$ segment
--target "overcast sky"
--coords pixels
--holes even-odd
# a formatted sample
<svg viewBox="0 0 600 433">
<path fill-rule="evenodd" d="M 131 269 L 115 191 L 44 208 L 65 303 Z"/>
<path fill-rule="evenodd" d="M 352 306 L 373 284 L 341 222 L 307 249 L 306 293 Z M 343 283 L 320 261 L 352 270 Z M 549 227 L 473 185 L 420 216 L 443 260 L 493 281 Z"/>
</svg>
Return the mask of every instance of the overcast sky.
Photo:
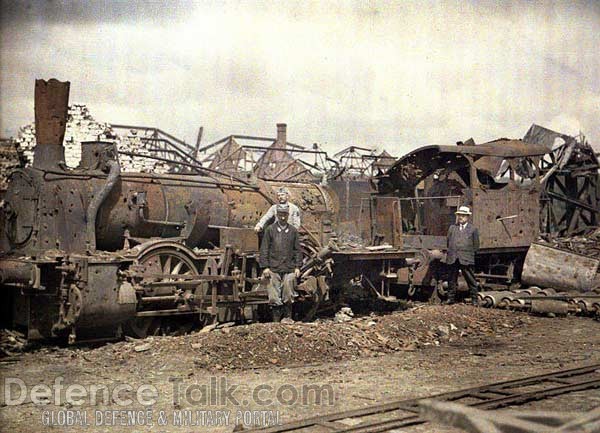
<svg viewBox="0 0 600 433">
<path fill-rule="evenodd" d="M 570 134 L 584 133 L 595 147 L 600 147 L 600 2 L 506 2 L 308 1 L 254 2 L 46 1 L 0 1 L 0 136 L 16 135 L 19 127 L 33 121 L 34 78 L 71 80 L 71 103 L 86 103 L 97 121 L 158 127 L 189 142 L 194 142 L 199 126 L 204 126 L 204 144 L 233 133 L 274 136 L 276 122 L 288 122 L 288 140 L 302 145 L 320 142 L 327 151 L 334 151 L 350 145 L 384 148 L 397 155 L 424 144 L 449 144 L 472 136 L 479 143 L 500 137 L 521 138 L 533 122 Z"/>
</svg>

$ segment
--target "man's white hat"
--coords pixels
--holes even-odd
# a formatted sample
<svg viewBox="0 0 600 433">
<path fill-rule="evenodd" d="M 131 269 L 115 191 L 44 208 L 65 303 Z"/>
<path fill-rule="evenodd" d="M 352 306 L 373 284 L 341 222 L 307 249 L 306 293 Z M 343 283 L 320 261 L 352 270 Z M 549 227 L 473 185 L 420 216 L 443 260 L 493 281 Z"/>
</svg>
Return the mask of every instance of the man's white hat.
<svg viewBox="0 0 600 433">
<path fill-rule="evenodd" d="M 454 213 L 457 214 L 468 215 L 472 215 L 472 213 L 469 207 L 467 206 L 460 206 L 456 212 Z"/>
</svg>

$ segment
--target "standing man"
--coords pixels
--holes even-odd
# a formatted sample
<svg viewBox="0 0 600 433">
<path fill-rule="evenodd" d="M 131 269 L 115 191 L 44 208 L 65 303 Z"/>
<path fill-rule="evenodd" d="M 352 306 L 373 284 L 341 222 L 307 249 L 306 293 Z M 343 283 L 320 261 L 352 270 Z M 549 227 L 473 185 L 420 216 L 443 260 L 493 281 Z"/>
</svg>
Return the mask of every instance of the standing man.
<svg viewBox="0 0 600 433">
<path fill-rule="evenodd" d="M 276 210 L 278 205 L 286 205 L 289 209 L 289 213 L 288 222 L 297 230 L 299 230 L 301 223 L 300 209 L 294 204 L 289 202 L 289 190 L 285 187 L 281 187 L 277 189 L 278 204 L 272 205 L 267 212 L 259 221 L 255 226 L 255 230 L 257 233 L 263 230 L 269 221 L 276 216 Z"/>
<path fill-rule="evenodd" d="M 280 321 L 282 317 L 292 319 L 292 304 L 296 295 L 295 291 L 297 284 L 296 280 L 300 275 L 300 268 L 302 264 L 299 235 L 295 227 L 288 223 L 289 207 L 279 203 L 276 207 L 276 221 L 266 228 L 260 249 L 259 264 L 263 270 L 263 278 L 268 280 L 267 289 L 270 305 L 272 309 L 274 321 Z"/>
<path fill-rule="evenodd" d="M 475 255 L 479 248 L 479 237 L 478 230 L 468 221 L 472 213 L 468 206 L 460 206 L 455 213 L 457 217 L 457 224 L 450 225 L 447 236 L 447 252 L 446 263 L 449 267 L 448 286 L 448 303 L 452 304 L 456 302 L 457 283 L 459 269 L 466 281 L 469 288 L 472 304 L 477 305 L 478 284 L 474 275 L 473 268 L 475 261 Z"/>
</svg>

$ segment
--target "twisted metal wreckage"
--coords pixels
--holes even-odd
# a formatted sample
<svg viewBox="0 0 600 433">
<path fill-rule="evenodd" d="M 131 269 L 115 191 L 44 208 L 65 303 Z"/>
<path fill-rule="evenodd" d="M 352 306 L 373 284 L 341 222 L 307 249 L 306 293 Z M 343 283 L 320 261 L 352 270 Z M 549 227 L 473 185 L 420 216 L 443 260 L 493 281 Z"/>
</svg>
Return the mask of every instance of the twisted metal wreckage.
<svg viewBox="0 0 600 433">
<path fill-rule="evenodd" d="M 3 315 L 11 326 L 26 329 L 28 338 L 68 337 L 69 342 L 117 337 L 124 333 L 140 337 L 153 332 L 217 321 L 268 320 L 267 298 L 257 264 L 259 238 L 251 228 L 276 199 L 276 189 L 285 185 L 291 192 L 290 200 L 303 210 L 302 236 L 305 259 L 295 307 L 295 318 L 310 319 L 319 307 L 344 303 L 362 307 L 372 300 L 394 301 L 405 296 L 444 296 L 445 276 L 440 260 L 444 255 L 446 230 L 459 203 L 472 206 L 475 224 L 481 227 L 481 249 L 478 259 L 478 277 L 486 288 L 506 288 L 520 281 L 527 249 L 541 234 L 566 236 L 597 225 L 597 159 L 585 141 L 557 134 L 534 125 L 524 141 L 503 139 L 475 146 L 472 140 L 457 146 L 428 146 L 416 150 L 390 164 L 390 155 L 365 155 L 372 160 L 370 173 L 353 163 L 334 163 L 316 145 L 313 150 L 291 149 L 316 159 L 331 162 L 328 182 L 291 154 L 284 124 L 278 125 L 278 136 L 270 146 L 254 146 L 261 154 L 247 172 L 240 171 L 240 164 L 250 161 L 232 136 L 204 148 L 170 143 L 172 136 L 155 129 L 156 151 L 134 156 L 162 160 L 172 165 L 172 174 L 121 172 L 118 155 L 132 152 L 118 151 L 112 142 L 83 142 L 81 162 L 75 169 L 65 166 L 63 143 L 70 83 L 37 80 L 35 89 L 36 144 L 33 165 L 12 171 L 3 201 L 0 272 Z M 200 162 L 200 154 L 223 143 L 217 152 Z M 351 147 L 342 156 L 358 152 Z M 534 271 L 542 260 L 529 266 Z M 555 147 L 556 138 L 565 142 Z"/>
</svg>

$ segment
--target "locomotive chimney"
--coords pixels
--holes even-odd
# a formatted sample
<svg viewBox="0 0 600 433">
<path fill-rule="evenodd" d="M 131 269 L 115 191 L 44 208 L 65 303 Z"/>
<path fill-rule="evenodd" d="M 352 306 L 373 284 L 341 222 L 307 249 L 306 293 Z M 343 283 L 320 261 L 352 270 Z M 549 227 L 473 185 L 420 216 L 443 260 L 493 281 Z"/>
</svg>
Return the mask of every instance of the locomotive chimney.
<svg viewBox="0 0 600 433">
<path fill-rule="evenodd" d="M 277 126 L 277 136 L 276 147 L 278 147 L 285 148 L 287 144 L 287 131 L 286 133 L 287 125 L 284 123 L 278 123 Z"/>
<path fill-rule="evenodd" d="M 46 169 L 57 168 L 58 163 L 65 160 L 64 148 L 62 144 L 65 132 L 67 117 L 70 82 L 61 82 L 55 79 L 51 79 L 47 81 L 39 79 L 35 81 L 35 97 L 34 95 L 35 114 L 36 146 L 34 150 L 34 157 L 33 166 L 37 168 Z"/>
</svg>

